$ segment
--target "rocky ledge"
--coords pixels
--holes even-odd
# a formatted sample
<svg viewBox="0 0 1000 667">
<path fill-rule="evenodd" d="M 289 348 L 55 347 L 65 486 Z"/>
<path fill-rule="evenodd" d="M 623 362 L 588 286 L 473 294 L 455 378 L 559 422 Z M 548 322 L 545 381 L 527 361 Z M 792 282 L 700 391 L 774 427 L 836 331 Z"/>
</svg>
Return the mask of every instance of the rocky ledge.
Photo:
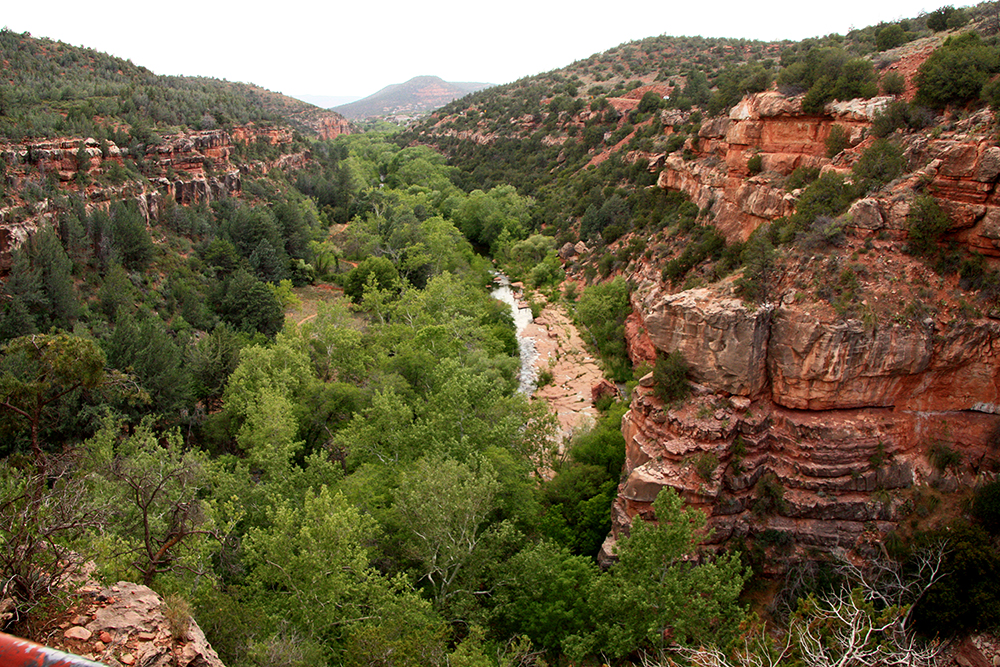
<svg viewBox="0 0 1000 667">
<path fill-rule="evenodd" d="M 127 582 L 119 582 L 109 588 L 90 583 L 79 589 L 75 603 L 55 630 L 37 640 L 43 644 L 115 667 L 138 665 L 145 667 L 225 667 L 207 641 L 203 632 L 185 610 L 173 608 L 148 587 Z"/>
</svg>

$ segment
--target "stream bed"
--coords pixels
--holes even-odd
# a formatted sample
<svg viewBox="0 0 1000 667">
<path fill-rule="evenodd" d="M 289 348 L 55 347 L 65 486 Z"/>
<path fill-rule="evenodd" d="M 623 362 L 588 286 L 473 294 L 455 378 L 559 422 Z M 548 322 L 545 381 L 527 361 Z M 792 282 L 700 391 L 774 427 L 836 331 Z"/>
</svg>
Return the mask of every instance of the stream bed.
<svg viewBox="0 0 1000 667">
<path fill-rule="evenodd" d="M 522 295 L 514 289 L 509 280 L 505 275 L 498 273 L 495 279 L 496 286 L 490 295 L 510 306 L 516 329 L 521 361 L 519 380 L 519 391 L 529 396 L 534 393 L 537 375 L 534 363 L 538 355 L 534 338 L 524 335 L 526 329 L 533 321 L 530 307 L 523 304 Z"/>
</svg>

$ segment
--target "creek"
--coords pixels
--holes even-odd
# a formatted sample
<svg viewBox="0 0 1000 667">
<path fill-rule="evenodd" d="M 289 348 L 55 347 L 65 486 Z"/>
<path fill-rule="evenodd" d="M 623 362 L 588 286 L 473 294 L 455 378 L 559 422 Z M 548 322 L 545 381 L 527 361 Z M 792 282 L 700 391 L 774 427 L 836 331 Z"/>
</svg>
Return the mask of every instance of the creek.
<svg viewBox="0 0 1000 667">
<path fill-rule="evenodd" d="M 515 323 L 520 355 L 519 391 L 529 396 L 534 392 L 537 376 L 533 365 L 537 355 L 535 339 L 524 335 L 525 330 L 533 321 L 530 307 L 521 305 L 520 294 L 515 291 L 507 277 L 501 273 L 496 273 L 495 283 L 497 287 L 490 293 L 493 297 L 509 305 Z"/>
</svg>

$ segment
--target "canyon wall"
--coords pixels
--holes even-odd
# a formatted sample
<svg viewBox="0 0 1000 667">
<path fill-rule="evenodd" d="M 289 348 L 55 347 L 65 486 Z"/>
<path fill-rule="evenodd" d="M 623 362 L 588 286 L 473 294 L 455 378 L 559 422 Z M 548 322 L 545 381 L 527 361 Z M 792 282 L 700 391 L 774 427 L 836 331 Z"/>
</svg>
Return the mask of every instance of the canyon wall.
<svg viewBox="0 0 1000 667">
<path fill-rule="evenodd" d="M 47 224 L 58 210 L 45 194 L 44 184 L 48 181 L 58 182 L 60 194 L 75 193 L 84 199 L 87 209 L 106 208 L 113 202 L 131 200 L 136 202 L 147 221 L 158 217 L 166 201 L 171 200 L 183 206 L 236 195 L 242 191 L 242 175 L 253 172 L 263 173 L 270 169 L 303 166 L 309 158 L 306 152 L 288 153 L 272 161 L 250 160 L 237 167 L 233 159 L 238 144 L 264 143 L 275 146 L 290 145 L 294 138 L 290 128 L 248 125 L 231 131 L 213 130 L 166 135 L 157 143 L 148 145 L 143 156 L 142 175 L 126 169 L 126 162 L 135 158 L 111 141 L 69 138 L 30 141 L 0 145 L 0 161 L 4 166 L 3 188 L 15 195 L 16 205 L 0 208 L 0 272 L 10 269 L 10 252 L 42 225 Z"/>
<path fill-rule="evenodd" d="M 860 550 L 882 538 L 913 512 L 923 484 L 950 489 L 969 488 L 996 465 L 1000 402 L 1000 322 L 982 317 L 941 329 L 933 318 L 906 324 L 888 322 L 871 327 L 855 319 L 842 320 L 798 303 L 751 306 L 733 296 L 731 281 L 669 295 L 654 281 L 640 281 L 633 295 L 634 316 L 629 328 L 629 343 L 635 357 L 648 359 L 650 350 L 680 351 L 689 364 L 695 395 L 680 405 L 666 405 L 656 395 L 649 375 L 637 387 L 622 426 L 626 442 L 626 464 L 613 513 L 613 532 L 603 551 L 608 558 L 616 538 L 637 514 L 646 516 L 659 489 L 668 485 L 708 515 L 714 542 L 764 536 L 784 547 L 767 562 L 772 571 L 781 571 L 791 560 L 829 550 Z M 943 468 L 941 456 L 951 457 Z"/>
<path fill-rule="evenodd" d="M 612 559 L 614 542 L 636 515 L 648 516 L 657 491 L 667 485 L 708 514 L 713 544 L 748 538 L 766 550 L 765 569 L 779 573 L 792 561 L 836 550 L 863 552 L 914 517 L 928 493 L 965 490 L 997 474 L 1000 437 L 1000 322 L 978 312 L 961 316 L 942 299 L 927 311 L 904 309 L 901 294 L 919 281 L 928 301 L 960 294 L 956 278 L 935 277 L 927 266 L 903 253 L 910 205 L 923 193 L 933 196 L 952 222 L 947 238 L 987 257 L 1000 257 L 999 147 L 986 130 L 993 122 L 988 109 L 939 131 L 896 136 L 906 152 L 907 175 L 855 203 L 842 220 L 852 243 L 840 255 L 870 273 L 862 306 L 846 314 L 808 296 L 824 278 L 815 269 L 787 266 L 784 281 L 765 304 L 752 305 L 736 297 L 733 278 L 679 292 L 662 282 L 654 265 L 639 263 L 631 273 L 633 314 L 625 325 L 632 360 L 651 364 L 657 353 L 680 352 L 689 365 L 694 395 L 680 405 L 665 405 L 655 394 L 650 375 L 637 387 L 622 426 L 626 442 L 626 464 L 603 557 Z M 730 241 L 744 240 L 761 224 L 793 212 L 798 193 L 783 190 L 783 179 L 800 165 L 850 174 L 850 166 L 873 141 L 866 131 L 888 98 L 832 104 L 820 115 L 802 114 L 800 100 L 771 92 L 747 97 L 726 116 L 703 122 L 696 141 L 688 140 L 686 157 L 679 152 L 651 161 L 660 170 L 659 187 L 684 191 Z M 833 159 L 826 157 L 825 140 L 834 124 L 847 128 L 851 147 Z M 860 257 L 861 240 L 877 238 L 876 256 Z M 750 176 L 747 159 L 760 154 L 763 170 Z M 791 263 L 821 261 L 803 251 Z"/>
</svg>

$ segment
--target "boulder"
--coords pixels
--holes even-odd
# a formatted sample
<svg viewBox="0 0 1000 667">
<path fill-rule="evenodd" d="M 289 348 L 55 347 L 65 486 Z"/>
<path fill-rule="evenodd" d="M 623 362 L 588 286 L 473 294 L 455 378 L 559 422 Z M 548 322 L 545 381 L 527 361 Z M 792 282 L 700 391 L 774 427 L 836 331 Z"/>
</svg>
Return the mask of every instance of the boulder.
<svg viewBox="0 0 1000 667">
<path fill-rule="evenodd" d="M 767 342 L 771 312 L 771 306 L 749 306 L 740 299 L 723 294 L 721 286 L 694 289 L 669 295 L 656 286 L 633 304 L 642 314 L 646 332 L 655 348 L 665 352 L 679 351 L 688 364 L 693 379 L 715 391 L 737 395 L 754 396 L 765 387 Z"/>
</svg>

